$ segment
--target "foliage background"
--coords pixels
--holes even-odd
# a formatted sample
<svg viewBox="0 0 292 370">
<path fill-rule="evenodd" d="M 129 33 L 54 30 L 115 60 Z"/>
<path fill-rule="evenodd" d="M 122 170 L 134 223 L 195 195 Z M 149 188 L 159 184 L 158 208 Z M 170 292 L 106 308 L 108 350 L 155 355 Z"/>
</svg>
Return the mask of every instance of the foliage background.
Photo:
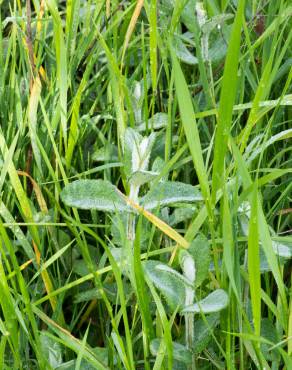
<svg viewBox="0 0 292 370">
<path fill-rule="evenodd" d="M 229 305 L 217 318 L 204 336 L 204 325 L 195 327 L 199 349 L 196 355 L 196 366 L 203 369 L 290 368 L 292 347 L 291 282 L 291 104 L 291 66 L 292 8 L 289 1 L 217 0 L 204 1 L 196 13 L 196 1 L 149 0 L 145 1 L 40 0 L 24 1 L 1 1 L 0 46 L 0 186 L 1 190 L 0 217 L 1 260 L 0 265 L 0 367 L 4 369 L 167 368 L 184 368 L 185 364 L 169 361 L 174 352 L 171 341 L 182 342 L 185 323 L 181 316 L 173 315 L 159 290 L 148 290 L 150 306 L 140 305 L 137 289 L 123 273 L 107 248 L 120 247 L 121 236 L 113 233 L 113 215 L 93 210 L 79 210 L 66 207 L 59 196 L 65 185 L 77 179 L 105 179 L 117 186 L 125 194 L 129 195 L 129 184 L 124 168 L 123 142 L 125 130 L 131 126 L 145 136 L 156 131 L 156 140 L 150 159 L 151 167 L 157 156 L 161 158 L 160 177 L 193 185 L 203 193 L 203 202 L 178 207 L 170 216 L 180 219 L 166 236 L 163 229 L 143 218 L 141 237 L 146 245 L 136 259 L 138 282 L 144 281 L 144 271 L 138 261 L 150 258 L 167 264 L 179 244 L 192 242 L 199 234 L 208 239 L 213 263 L 198 292 L 201 299 L 216 288 L 222 288 L 229 294 Z M 152 335 L 143 321 L 148 310 L 155 336 L 166 343 L 159 354 L 149 351 Z M 174 267 L 179 271 L 178 259 L 174 258 Z M 163 220 L 162 212 L 157 211 L 156 216 Z"/>
</svg>

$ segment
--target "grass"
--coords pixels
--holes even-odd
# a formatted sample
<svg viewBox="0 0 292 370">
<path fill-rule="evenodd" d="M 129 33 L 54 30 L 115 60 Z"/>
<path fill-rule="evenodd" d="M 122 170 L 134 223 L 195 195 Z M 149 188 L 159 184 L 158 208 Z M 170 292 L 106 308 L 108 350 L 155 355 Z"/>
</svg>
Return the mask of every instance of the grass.
<svg viewBox="0 0 292 370">
<path fill-rule="evenodd" d="M 292 369 L 292 335 L 291 261 L 292 251 L 291 170 L 292 104 L 291 5 L 289 1 L 239 0 L 182 1 L 158 0 L 138 1 L 46 0 L 0 1 L 0 311 L 0 369 L 187 369 Z"/>
</svg>

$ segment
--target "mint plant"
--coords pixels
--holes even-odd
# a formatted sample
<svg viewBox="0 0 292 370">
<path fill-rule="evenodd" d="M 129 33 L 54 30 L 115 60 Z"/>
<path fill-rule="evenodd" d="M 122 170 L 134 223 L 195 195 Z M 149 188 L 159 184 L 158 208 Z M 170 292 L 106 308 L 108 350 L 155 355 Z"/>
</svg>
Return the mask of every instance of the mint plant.
<svg viewBox="0 0 292 370">
<path fill-rule="evenodd" d="M 124 1 L 48 0 L 0 1 L 0 171 L 0 359 L 1 369 L 60 370 L 146 370 L 277 369 L 292 369 L 292 325 L 291 262 L 292 255 L 291 168 L 292 106 L 291 1 L 148 0 Z"/>
<path fill-rule="evenodd" d="M 202 201 L 202 196 L 198 189 L 190 185 L 179 182 L 174 182 L 159 180 L 153 187 L 151 184 L 161 174 L 153 169 L 149 170 L 149 164 L 151 153 L 155 139 L 155 132 L 147 137 L 142 137 L 138 132 L 131 128 L 128 128 L 125 133 L 124 142 L 124 170 L 126 177 L 129 190 L 126 196 L 114 185 L 108 181 L 99 179 L 95 180 L 78 180 L 73 182 L 66 186 L 61 193 L 61 198 L 66 205 L 82 209 L 92 210 L 91 209 L 122 215 L 125 211 L 128 215 L 127 220 L 127 239 L 133 241 L 135 237 L 134 232 L 135 227 L 136 211 L 129 203 L 133 202 L 140 205 L 146 210 L 150 211 L 179 203 L 193 203 L 198 201 Z M 146 184 L 150 184 L 150 189 L 144 196 L 140 196 L 140 188 Z"/>
<path fill-rule="evenodd" d="M 228 303 L 228 295 L 223 289 L 217 289 L 201 300 L 197 300 L 196 295 L 196 290 L 206 277 L 209 270 L 210 257 L 208 240 L 202 236 L 198 236 L 191 244 L 188 250 L 181 250 L 179 254 L 179 260 L 182 273 L 178 272 L 169 266 L 156 261 L 145 261 L 144 264 L 145 271 L 148 277 L 164 297 L 172 312 L 177 312 L 184 317 L 185 325 L 185 333 L 184 346 L 180 343 L 173 343 L 174 347 L 174 359 L 186 366 L 188 370 L 192 370 L 196 369 L 196 346 L 201 344 L 195 339 L 199 333 L 195 333 L 195 315 L 204 314 L 202 315 L 215 314 L 225 308 Z M 157 338 L 152 341 L 152 353 L 156 354 L 161 341 Z M 199 250 L 201 253 L 201 261 L 198 260 Z M 207 339 L 202 337 L 201 341 Z"/>
<path fill-rule="evenodd" d="M 115 185 L 106 180 L 77 180 L 64 187 L 61 193 L 61 198 L 66 205 L 82 209 L 97 210 L 116 214 L 119 222 L 125 220 L 126 237 L 121 246 L 120 253 L 117 253 L 117 249 L 112 250 L 114 257 L 121 263 L 121 257 L 126 260 L 127 269 L 123 267 L 123 272 L 127 275 L 134 287 L 132 276 L 131 256 L 135 238 L 135 228 L 137 212 L 131 205 L 135 203 L 150 211 L 162 210 L 161 217 L 168 217 L 167 207 L 183 203 L 189 204 L 202 201 L 202 197 L 199 191 L 194 187 L 185 183 L 168 181 L 159 177 L 161 173 L 156 170 L 160 167 L 155 160 L 150 171 L 149 168 L 151 153 L 155 139 L 155 132 L 145 138 L 132 128 L 128 128 L 125 133 L 124 140 L 124 170 L 129 191 L 126 197 Z M 189 249 L 180 251 L 179 258 L 182 274 L 169 266 L 158 261 L 148 260 L 143 263 L 144 271 L 157 289 L 161 292 L 172 311 L 178 310 L 179 314 L 183 316 L 185 321 L 185 345 L 174 343 L 174 357 L 180 358 L 175 352 L 183 350 L 189 354 L 185 357 L 189 369 L 195 369 L 194 346 L 196 333 L 194 331 L 194 316 L 201 313 L 208 314 L 217 312 L 226 307 L 228 300 L 227 294 L 221 289 L 216 290 L 200 301 L 196 300 L 196 288 L 203 282 L 209 269 L 210 262 L 209 243 L 204 237 L 200 236 L 191 245 Z M 171 223 L 176 224 L 183 220 L 177 212 L 173 217 Z M 141 196 L 141 189 L 146 183 L 149 189 L 144 196 Z M 159 337 L 152 344 L 152 350 L 159 339 Z"/>
</svg>

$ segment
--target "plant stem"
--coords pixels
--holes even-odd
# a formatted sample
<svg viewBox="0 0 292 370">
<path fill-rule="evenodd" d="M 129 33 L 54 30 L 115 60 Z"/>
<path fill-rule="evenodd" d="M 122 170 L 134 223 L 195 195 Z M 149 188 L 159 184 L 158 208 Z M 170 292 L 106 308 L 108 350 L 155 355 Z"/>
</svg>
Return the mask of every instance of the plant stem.
<svg viewBox="0 0 292 370">
<path fill-rule="evenodd" d="M 192 313 L 186 313 L 185 316 L 185 342 L 188 349 L 193 352 L 194 346 L 194 314 Z M 194 290 L 191 288 L 186 288 L 186 295 L 185 302 L 186 306 L 193 304 L 194 300 Z M 192 361 L 191 365 L 188 366 L 188 370 L 195 370 L 196 368 L 195 357 L 194 353 L 192 356 Z M 186 275 L 186 271 L 184 271 L 185 276 Z"/>
<path fill-rule="evenodd" d="M 188 350 L 189 348 L 193 353 L 194 341 L 194 315 L 193 313 L 189 313 L 185 315 L 185 333 L 186 337 L 185 339 Z M 188 366 L 188 370 L 196 370 L 196 361 L 194 353 L 192 356 L 192 361 L 191 365 Z"/>
<path fill-rule="evenodd" d="M 133 241 L 135 240 L 135 215 L 131 213 L 128 215 L 127 226 L 127 239 L 131 241 L 133 245 Z M 138 204 L 138 202 L 139 186 L 132 185 L 131 184 L 130 189 L 129 199 Z"/>
</svg>

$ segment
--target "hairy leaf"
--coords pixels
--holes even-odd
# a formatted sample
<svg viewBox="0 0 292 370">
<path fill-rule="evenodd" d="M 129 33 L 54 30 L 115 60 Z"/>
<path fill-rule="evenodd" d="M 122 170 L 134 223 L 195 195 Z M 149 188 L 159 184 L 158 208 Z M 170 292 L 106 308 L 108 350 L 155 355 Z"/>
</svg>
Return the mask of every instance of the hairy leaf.
<svg viewBox="0 0 292 370">
<path fill-rule="evenodd" d="M 134 173 L 138 171 L 144 171 L 148 169 L 148 166 L 152 148 L 155 141 L 156 134 L 152 133 L 147 137 L 142 137 L 138 132 L 131 128 L 127 128 L 125 135 L 125 156 L 124 160 L 125 164 L 125 171 L 128 177 L 129 177 Z"/>
<path fill-rule="evenodd" d="M 154 209 L 159 206 L 169 205 L 180 202 L 189 202 L 202 201 L 203 199 L 199 190 L 194 187 L 190 185 L 179 182 L 172 182 L 168 181 L 159 183 L 154 187 L 141 199 L 141 203 L 144 208 L 148 210 Z"/>
<path fill-rule="evenodd" d="M 78 180 L 69 184 L 62 190 L 61 194 L 61 198 L 64 203 L 69 206 L 78 208 L 83 209 L 94 209 L 98 210 L 111 212 L 122 211 L 130 211 L 130 210 L 122 196 L 119 193 L 117 188 L 109 182 L 105 180 Z"/>
<path fill-rule="evenodd" d="M 181 344 L 180 343 L 172 342 L 173 346 L 173 356 L 174 360 L 176 360 L 182 362 L 186 364 L 191 364 L 192 359 L 192 355 L 191 351 Z M 150 346 L 150 350 L 153 356 L 157 356 L 158 355 L 159 347 L 160 349 L 161 340 L 160 338 L 156 338 L 151 341 Z"/>
<path fill-rule="evenodd" d="M 194 325 L 194 339 L 195 337 L 194 346 L 194 350 L 196 354 L 197 354 L 204 350 L 208 344 L 211 338 L 211 335 L 213 330 L 219 322 L 219 316 L 218 312 L 213 314 L 207 316 L 207 317 L 203 319 L 201 318 L 196 321 Z"/>
<path fill-rule="evenodd" d="M 185 63 L 190 65 L 194 65 L 198 64 L 198 60 L 188 49 L 181 39 L 182 38 L 176 37 L 174 39 L 174 48 L 177 58 L 181 61 Z"/>
<path fill-rule="evenodd" d="M 153 283 L 157 289 L 161 292 L 169 306 L 174 311 L 178 306 L 183 307 L 185 300 L 185 286 L 184 282 L 175 275 L 157 268 L 157 266 L 163 265 L 158 261 L 152 261 L 151 260 L 143 262 L 143 266 L 148 277 Z"/>
<path fill-rule="evenodd" d="M 47 331 L 43 330 L 40 336 L 41 344 L 43 352 L 48 360 L 48 361 L 52 367 L 53 368 L 55 368 L 62 364 L 62 349 L 61 344 L 46 335 Z"/>
<path fill-rule="evenodd" d="M 196 287 L 200 286 L 206 277 L 207 277 L 211 260 L 210 245 L 208 239 L 204 235 L 200 234 L 192 242 L 188 250 L 188 251 L 193 257 L 195 262 L 196 272 L 196 278 L 195 285 Z"/>
<path fill-rule="evenodd" d="M 168 122 L 168 117 L 167 113 L 157 112 L 159 113 L 154 114 L 152 117 L 148 119 L 148 127 L 155 130 L 162 128 L 167 126 Z M 146 123 L 147 122 L 144 122 L 138 126 L 137 129 L 139 131 L 145 131 L 147 126 Z"/>
<path fill-rule="evenodd" d="M 109 143 L 100 148 L 95 150 L 92 155 L 92 160 L 98 162 L 111 161 L 111 162 L 119 160 L 118 159 L 118 150 L 116 146 L 112 144 Z"/>
<path fill-rule="evenodd" d="M 223 309 L 228 305 L 228 301 L 229 299 L 227 294 L 224 290 L 220 289 L 218 289 L 208 295 L 207 297 L 195 304 L 186 307 L 180 312 L 185 313 L 198 313 L 202 312 L 206 314 L 209 313 L 217 312 Z"/>
<path fill-rule="evenodd" d="M 175 208 L 175 209 L 171 215 L 170 218 L 170 225 L 173 226 L 178 224 L 179 223 L 184 222 L 193 217 L 196 210 L 196 207 L 194 206 L 190 206 L 188 205 L 187 207 L 183 207 Z"/>
<path fill-rule="evenodd" d="M 129 180 L 131 184 L 135 185 L 136 186 L 140 186 L 153 180 L 159 175 L 157 172 L 141 170 L 138 170 L 132 174 Z"/>
<path fill-rule="evenodd" d="M 124 160 L 124 167 L 126 175 L 129 176 L 132 174 L 132 155 L 134 148 L 134 147 L 139 148 L 139 144 L 142 139 L 142 137 L 138 132 L 131 128 L 127 128 L 125 132 L 125 136 L 124 141 L 125 145 Z"/>
<path fill-rule="evenodd" d="M 285 259 L 290 259 L 292 256 L 292 245 L 288 243 L 286 244 L 285 244 L 282 242 L 272 241 L 272 246 L 275 253 L 280 257 L 287 258 Z"/>
</svg>

